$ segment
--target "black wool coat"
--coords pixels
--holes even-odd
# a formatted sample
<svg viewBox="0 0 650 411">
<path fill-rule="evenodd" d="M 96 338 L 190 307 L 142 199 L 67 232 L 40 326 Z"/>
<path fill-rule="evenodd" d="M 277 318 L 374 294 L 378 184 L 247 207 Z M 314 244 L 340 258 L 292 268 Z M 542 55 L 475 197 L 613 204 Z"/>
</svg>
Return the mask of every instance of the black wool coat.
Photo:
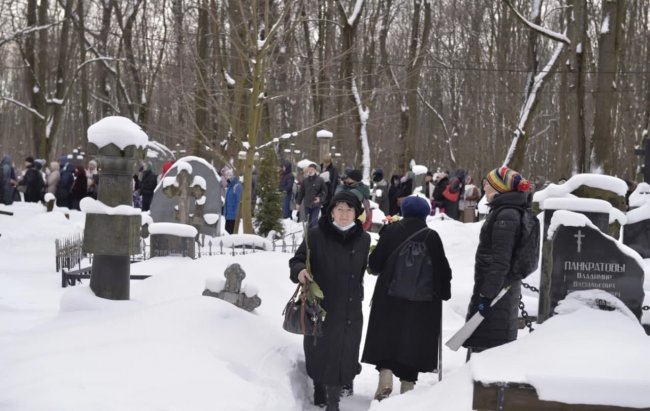
<svg viewBox="0 0 650 411">
<path fill-rule="evenodd" d="M 510 289 L 499 302 L 491 308 L 484 320 L 469 339 L 464 343 L 464 347 L 483 348 L 489 348 L 497 346 L 516 340 L 518 328 L 518 307 L 521 291 L 521 281 L 513 279 L 513 274 L 511 270 L 511 260 L 520 235 L 521 225 L 521 212 L 516 208 L 507 208 L 508 205 L 515 207 L 528 207 L 528 194 L 523 192 L 509 192 L 496 195 L 490 204 L 491 211 L 488 215 L 482 227 L 475 259 L 475 275 L 473 293 L 468 310 L 467 320 L 477 311 L 480 295 L 493 299 L 505 284 L 513 284 Z"/>
<path fill-rule="evenodd" d="M 378 244 L 369 257 L 369 269 L 378 276 L 373 296 L 362 362 L 376 365 L 384 361 L 393 361 L 417 369 L 421 372 L 431 372 L 438 367 L 438 338 L 441 326 L 441 318 L 442 300 L 448 300 L 451 295 L 451 270 L 445 254 L 442 242 L 437 232 L 430 230 L 425 240 L 433 266 L 434 290 L 436 294 L 432 302 L 414 302 L 390 296 L 386 293 L 392 277 L 393 259 L 388 256 L 409 236 L 426 226 L 425 220 L 417 218 L 406 218 L 383 227 Z M 418 239 L 425 234 L 419 234 Z"/>
<path fill-rule="evenodd" d="M 333 226 L 329 215 L 320 218 L 318 226 L 310 229 L 308 234 L 311 273 L 323 292 L 324 298 L 321 304 L 327 313 L 323 325 L 323 336 L 316 338 L 312 336 L 305 336 L 303 341 L 307 373 L 314 381 L 328 385 L 343 385 L 350 384 L 355 376 L 360 372 L 359 353 L 363 325 L 362 302 L 364 297 L 363 286 L 363 276 L 366 268 L 371 236 L 363 231 L 361 224 L 357 219 L 354 227 L 344 233 Z M 289 261 L 291 280 L 297 284 L 299 272 L 306 267 L 307 248 L 304 240 L 294 255 Z"/>
</svg>

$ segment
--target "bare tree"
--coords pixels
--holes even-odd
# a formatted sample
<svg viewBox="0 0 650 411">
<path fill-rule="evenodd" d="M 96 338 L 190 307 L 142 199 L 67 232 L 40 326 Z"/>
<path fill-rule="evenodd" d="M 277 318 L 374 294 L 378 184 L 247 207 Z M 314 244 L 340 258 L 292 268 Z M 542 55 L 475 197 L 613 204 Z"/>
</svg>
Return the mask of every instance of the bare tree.
<svg viewBox="0 0 650 411">
<path fill-rule="evenodd" d="M 594 126 L 592 136 L 592 147 L 591 170 L 606 173 L 611 173 L 614 167 L 612 153 L 612 149 L 615 139 L 613 135 L 614 130 L 613 125 L 618 99 L 617 71 L 623 48 L 623 29 L 625 21 L 625 0 L 616 0 L 604 2 L 598 42 L 598 77 L 596 83 L 596 89 L 594 119 Z"/>
</svg>

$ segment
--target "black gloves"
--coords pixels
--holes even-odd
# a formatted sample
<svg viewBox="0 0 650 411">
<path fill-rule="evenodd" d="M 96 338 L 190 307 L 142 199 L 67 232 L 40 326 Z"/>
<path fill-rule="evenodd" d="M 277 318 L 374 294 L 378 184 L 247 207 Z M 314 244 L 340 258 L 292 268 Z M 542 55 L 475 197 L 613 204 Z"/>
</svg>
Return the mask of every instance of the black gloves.
<svg viewBox="0 0 650 411">
<path fill-rule="evenodd" d="M 490 305 L 492 301 L 493 300 L 489 298 L 484 296 L 480 296 L 479 299 L 478 307 L 477 308 L 479 313 L 484 317 L 486 317 L 486 316 L 489 311 L 491 307 Z"/>
</svg>

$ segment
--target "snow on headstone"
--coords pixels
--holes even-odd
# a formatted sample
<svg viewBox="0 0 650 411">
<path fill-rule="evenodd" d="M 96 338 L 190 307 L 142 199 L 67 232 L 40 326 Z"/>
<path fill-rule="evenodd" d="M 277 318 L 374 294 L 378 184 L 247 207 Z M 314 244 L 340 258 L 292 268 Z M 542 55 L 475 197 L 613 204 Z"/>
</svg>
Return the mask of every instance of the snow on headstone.
<svg viewBox="0 0 650 411">
<path fill-rule="evenodd" d="M 326 130 L 322 129 L 324 130 L 320 130 L 316 133 L 316 137 L 319 138 L 331 138 L 333 137 L 333 133 L 327 130 Z"/>
<path fill-rule="evenodd" d="M 540 295 L 538 315 L 538 321 L 543 322 L 551 316 L 559 301 L 565 298 L 570 292 L 594 289 L 603 290 L 621 299 L 632 312 L 640 319 L 642 312 L 641 308 L 644 298 L 645 267 L 642 259 L 637 252 L 604 233 L 585 215 L 565 210 L 556 210 L 549 225 L 548 235 L 552 240 L 550 250 L 550 259 L 543 258 L 542 276 L 540 284 Z"/>
<path fill-rule="evenodd" d="M 88 141 L 94 144 L 100 149 L 105 146 L 112 143 L 123 150 L 126 146 L 133 145 L 140 147 L 146 147 L 148 142 L 148 136 L 139 126 L 126 117 L 116 116 L 110 116 L 102 119 L 88 128 Z"/>
</svg>

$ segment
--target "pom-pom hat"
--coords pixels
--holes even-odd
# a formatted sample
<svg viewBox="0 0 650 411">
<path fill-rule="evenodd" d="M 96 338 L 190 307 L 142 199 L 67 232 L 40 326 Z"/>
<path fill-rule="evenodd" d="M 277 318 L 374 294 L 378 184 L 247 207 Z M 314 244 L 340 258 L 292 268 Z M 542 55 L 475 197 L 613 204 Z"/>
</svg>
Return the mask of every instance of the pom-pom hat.
<svg viewBox="0 0 650 411">
<path fill-rule="evenodd" d="M 530 182 L 522 177 L 520 173 L 505 166 L 503 166 L 490 171 L 487 175 L 487 181 L 491 187 L 500 193 L 515 191 L 526 192 L 530 190 Z"/>
</svg>

